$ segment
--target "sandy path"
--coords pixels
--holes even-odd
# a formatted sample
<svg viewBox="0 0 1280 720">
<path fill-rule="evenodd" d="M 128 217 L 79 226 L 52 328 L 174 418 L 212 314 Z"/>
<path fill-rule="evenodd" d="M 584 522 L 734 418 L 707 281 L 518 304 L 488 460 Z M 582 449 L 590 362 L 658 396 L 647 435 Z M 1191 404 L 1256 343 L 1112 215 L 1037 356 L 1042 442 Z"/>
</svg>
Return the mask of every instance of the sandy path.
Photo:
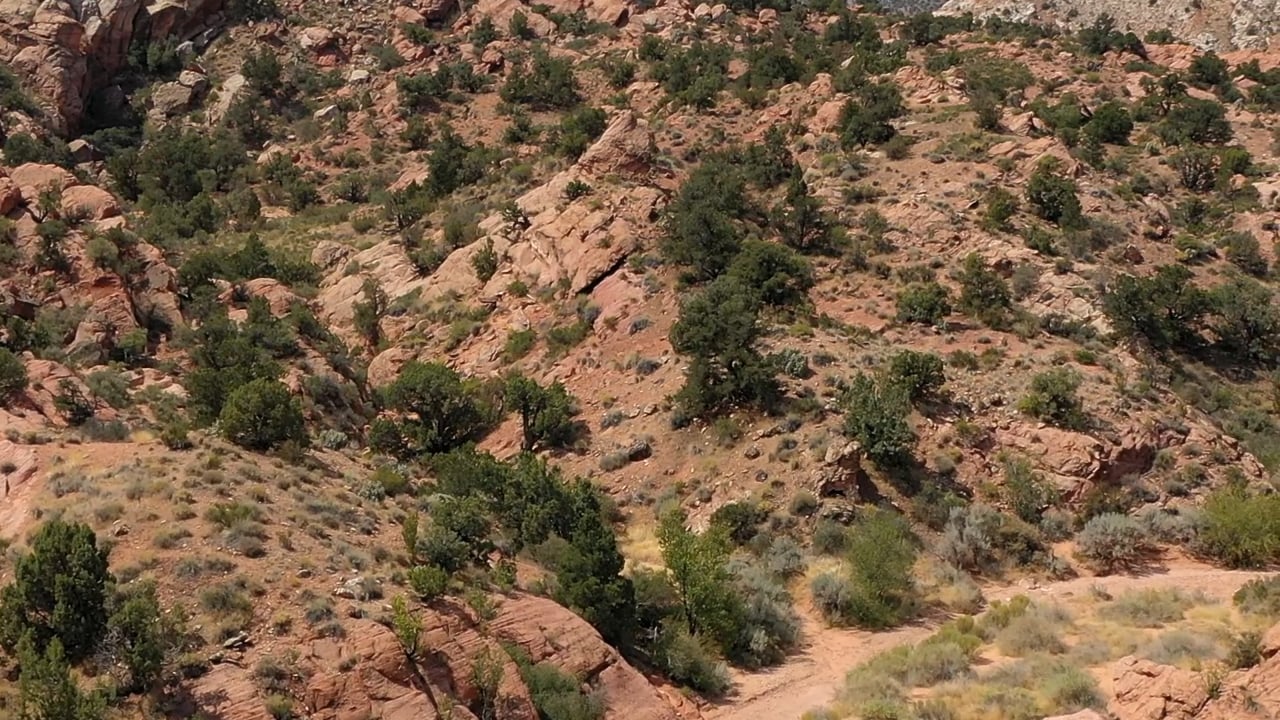
<svg viewBox="0 0 1280 720">
<path fill-rule="evenodd" d="M 826 627 L 809 608 L 801 608 L 806 647 L 781 666 L 758 672 L 733 671 L 736 692 L 724 702 L 710 707 L 703 714 L 709 720 L 799 720 L 806 711 L 828 705 L 842 687 L 845 674 L 854 666 L 900 644 L 916 642 L 929 635 L 938 624 L 936 620 L 879 633 Z M 1061 602 L 1088 595 L 1095 585 L 1114 595 L 1140 589 L 1176 587 L 1187 592 L 1200 592 L 1219 600 L 1228 599 L 1244 582 L 1269 573 L 1222 570 L 1189 561 L 1180 561 L 1154 572 L 1133 576 L 1083 577 L 1037 586 L 1015 585 L 993 585 L 983 588 L 988 600 L 1009 598 L 1022 593 L 1034 598 L 1050 598 Z"/>
</svg>

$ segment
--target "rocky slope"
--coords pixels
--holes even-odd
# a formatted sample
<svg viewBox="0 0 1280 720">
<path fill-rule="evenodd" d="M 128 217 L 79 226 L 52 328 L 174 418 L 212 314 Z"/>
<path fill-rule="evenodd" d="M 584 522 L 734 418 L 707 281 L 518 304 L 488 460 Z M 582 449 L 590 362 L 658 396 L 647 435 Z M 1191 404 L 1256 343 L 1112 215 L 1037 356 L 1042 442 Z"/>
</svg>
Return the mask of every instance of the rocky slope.
<svg viewBox="0 0 1280 720">
<path fill-rule="evenodd" d="M 1141 37 L 1152 31 L 1168 30 L 1187 42 L 1205 50 L 1264 49 L 1271 47 L 1280 15 L 1280 6 L 1272 0 L 1231 0 L 1222 2 L 1190 3 L 1167 2 L 1135 3 L 1122 0 L 1088 0 L 1046 3 L 994 0 L 947 0 L 937 11 L 946 14 L 972 13 L 980 17 L 993 15 L 1021 21 L 1052 22 L 1073 30 L 1085 26 L 1101 15 L 1110 15 L 1120 28 L 1134 32 Z"/>
<path fill-rule="evenodd" d="M 826 61 L 761 54 L 840 34 L 849 17 L 708 4 L 567 0 L 542 7 L 518 2 L 286 3 L 269 19 L 245 21 L 242 2 L 0 2 L 0 56 L 36 103 L 5 105 L 0 225 L 0 345 L 16 349 L 28 381 L 0 405 L 1 536 L 16 542 L 43 517 L 72 517 L 113 538 L 113 569 L 130 580 L 156 580 L 166 601 L 198 604 L 203 675 L 183 683 L 189 707 L 229 720 L 259 720 L 277 695 L 316 718 L 535 717 L 540 712 L 508 648 L 563 671 L 603 705 L 603 717 L 695 718 L 714 709 L 675 690 L 638 654 L 622 655 L 583 619 L 547 598 L 541 560 L 520 554 L 518 579 L 503 589 L 490 581 L 488 556 L 474 586 L 415 608 L 429 654 L 410 659 L 389 627 L 390 597 L 406 589 L 399 531 L 409 514 L 435 505 L 431 464 L 394 465 L 423 489 L 423 499 L 382 497 L 368 480 L 386 461 L 368 449 L 383 389 L 412 361 L 441 361 L 479 382 L 518 368 L 541 383 L 564 383 L 588 431 L 572 446 L 543 453 L 568 476 L 587 477 L 610 497 L 630 573 L 660 563 L 652 533 L 656 508 L 682 504 L 698 527 L 727 502 L 751 499 L 770 509 L 773 530 L 806 543 L 819 518 L 847 521 L 876 504 L 923 516 L 933 508 L 847 436 L 842 389 L 904 348 L 945 357 L 945 391 L 909 413 L 913 482 L 1009 510 L 1008 468 L 1024 460 L 1064 514 L 1113 509 L 1187 513 L 1229 480 L 1266 488 L 1277 463 L 1273 362 L 1222 350 L 1221 325 L 1209 325 L 1187 353 L 1157 352 L 1141 337 L 1123 336 L 1107 300 L 1122 276 L 1151 277 L 1162 265 L 1187 268 L 1187 286 L 1217 287 L 1241 274 L 1230 238 L 1251 237 L 1261 309 L 1272 310 L 1278 188 L 1276 114 L 1262 93 L 1280 58 L 1263 48 L 1277 9 L 1262 3 L 1054 8 L 1064 21 L 1087 23 L 1104 11 L 1135 32 L 1168 28 L 1189 41 L 1086 56 L 1075 41 L 1023 26 L 955 32 L 914 45 L 904 18 L 853 14 L 885 42 L 873 55 L 902 60 L 854 79 L 869 53 L 838 40 Z M 669 207 L 703 160 L 732 146 L 780 144 L 843 245 L 803 258 L 814 280 L 796 307 L 767 311 L 760 350 L 795 360 L 780 380 L 787 401 L 773 414 L 743 407 L 702 422 L 679 417 L 676 398 L 690 364 L 669 341 L 683 302 L 698 292 L 664 251 Z M 192 384 L 207 304 L 225 308 L 234 323 L 291 329 L 280 380 L 302 404 L 313 450 L 273 459 L 224 444 L 214 424 L 193 432 L 196 451 L 165 448 L 166 431 L 195 418 Z M 1111 691 L 1123 713 L 1168 717 L 1265 717 L 1277 668 L 1272 642 L 1261 666 L 1232 678 L 1215 699 L 1195 694 L 1188 672 L 1139 660 L 1122 667 Z M 1219 104 L 1245 162 L 1235 168 L 1219 142 L 1209 163 L 1210 187 L 1186 187 L 1176 144 L 1159 135 L 1172 97 Z M 724 70 L 705 107 L 678 99 L 655 44 L 725 47 Z M 841 142 L 869 81 L 897 86 L 905 105 L 890 127 L 900 142 Z M 1073 231 L 1036 216 L 1026 199 L 1048 157 L 1071 183 L 1087 222 Z M 1086 423 L 1062 424 L 1028 413 L 1023 402 L 1050 368 L 1074 372 Z M 145 154 L 182 129 L 197 138 L 235 137 L 230 151 L 177 179 Z M 562 106 L 522 101 L 508 87 L 544 55 L 568 66 L 579 100 Z M 790 212 L 782 185 L 751 193 L 746 236 L 773 243 Z M 1008 317 L 992 323 L 961 303 L 973 263 L 1010 291 Z M 262 511 L 248 553 L 206 513 L 246 494 Z M 904 290 L 930 281 L 956 301 L 934 324 L 905 321 L 898 308 Z M 1138 121 L 1127 142 L 1091 144 L 1079 129 L 1117 101 Z M 1227 68 L 1251 74 L 1172 90 L 1161 82 L 1205 62 L 1195 46 L 1220 48 Z M 231 585 L 254 599 L 247 615 L 228 618 L 195 600 L 200 590 Z M 520 421 L 509 416 L 479 440 L 480 448 L 506 458 L 522 450 Z M 952 0 L 944 10 L 1054 20 L 1037 7 Z M 1028 72 L 982 122 L 983 70 L 1002 78 Z M 479 177 L 429 195 L 450 152 Z M 1002 230 L 984 217 L 996 187 L 1021 199 Z M 501 665 L 500 709 L 476 687 L 481 661 Z M 215 253 L 252 263 L 249 273 L 199 272 Z M 453 87 L 426 91 L 405 79 L 446 76 Z M 385 306 L 369 337 L 370 287 Z M 163 182 L 189 192 L 175 201 L 155 189 Z M 91 422 L 67 410 L 83 397 Z M 103 131 L 104 117 L 132 117 Z"/>
</svg>

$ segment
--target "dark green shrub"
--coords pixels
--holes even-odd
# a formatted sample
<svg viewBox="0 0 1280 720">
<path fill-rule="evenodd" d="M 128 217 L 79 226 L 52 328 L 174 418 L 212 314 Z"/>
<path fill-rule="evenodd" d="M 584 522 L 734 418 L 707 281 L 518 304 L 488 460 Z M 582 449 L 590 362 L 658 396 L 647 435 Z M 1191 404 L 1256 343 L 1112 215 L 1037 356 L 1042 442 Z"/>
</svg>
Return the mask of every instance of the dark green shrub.
<svg viewBox="0 0 1280 720">
<path fill-rule="evenodd" d="M 1001 276 L 987 266 L 983 258 L 974 252 L 966 257 L 959 278 L 961 293 L 958 304 L 959 309 L 977 318 L 988 325 L 999 326 L 1003 324 L 1012 305 L 1011 294 L 1007 284 Z"/>
<path fill-rule="evenodd" d="M 847 148 L 884 143 L 895 136 L 896 130 L 889 121 L 903 115 L 905 111 L 900 91 L 891 81 L 865 84 L 856 89 L 852 98 L 842 107 L 837 126 L 841 144 Z"/>
<path fill-rule="evenodd" d="M 448 588 L 449 573 L 440 567 L 432 566 L 415 566 L 408 571 L 407 575 L 410 586 L 423 602 L 428 602 L 444 594 Z"/>
<path fill-rule="evenodd" d="M 13 583 L 0 590 L 0 646 L 10 653 L 15 652 L 24 638 L 29 638 L 37 650 L 49 648 L 57 641 L 72 661 L 84 659 L 94 651 L 107 628 L 107 584 L 113 580 L 108 570 L 107 550 L 99 547 L 92 529 L 85 525 L 52 520 L 40 526 L 31 541 L 30 551 L 17 560 L 13 569 Z"/>
<path fill-rule="evenodd" d="M 494 417 L 493 411 L 480 397 L 474 384 L 466 381 L 456 372 L 442 364 L 411 362 L 404 366 L 396 380 L 380 390 L 386 406 L 400 414 L 401 419 L 394 424 L 394 431 L 384 423 L 379 430 L 380 444 L 386 449 L 403 448 L 402 454 L 428 454 L 448 451 L 476 438 L 491 427 Z"/>
<path fill-rule="evenodd" d="M 897 299 L 897 320 L 901 322 L 909 322 L 930 325 L 941 325 L 951 310 L 949 291 L 943 286 L 933 281 L 910 284 L 899 293 Z"/>
<path fill-rule="evenodd" d="M 911 407 L 906 389 L 898 385 L 876 381 L 861 372 L 850 381 L 841 399 L 841 405 L 845 415 L 844 432 L 858 440 L 867 456 L 881 466 L 890 467 L 901 465 L 910 457 L 915 440 L 914 433 L 906 420 Z"/>
<path fill-rule="evenodd" d="M 1198 546 L 1206 554 L 1231 567 L 1244 568 L 1263 567 L 1275 561 L 1280 554 L 1280 495 L 1252 495 L 1239 487 L 1229 487 L 1213 492 L 1205 503 L 1203 514 L 1204 523 L 1198 537 Z"/>
<path fill-rule="evenodd" d="M 520 415 L 522 428 L 522 449 L 527 452 L 539 448 L 566 448 L 572 446 L 584 430 L 582 423 L 574 420 L 578 410 L 577 401 L 566 389 L 562 383 L 557 382 L 545 387 L 518 373 L 514 373 L 506 379 L 504 394 L 504 406 Z"/>
<path fill-rule="evenodd" d="M 909 400 L 914 403 L 932 396 L 942 387 L 946 380 L 942 358 L 932 353 L 904 350 L 897 353 L 890 359 L 886 375 L 886 382 L 903 388 Z"/>
<path fill-rule="evenodd" d="M 1074 228 L 1081 227 L 1083 223 L 1082 209 L 1079 201 L 1075 181 L 1057 174 L 1055 166 L 1049 163 L 1041 163 L 1029 179 L 1026 190 L 1026 198 L 1037 216 L 1065 228 Z"/>
<path fill-rule="evenodd" d="M 274 448 L 286 442 L 293 442 L 304 446 L 308 443 L 300 405 L 283 384 L 276 380 L 263 378 L 249 382 L 230 393 L 219 415 L 219 430 L 228 440 L 248 449 L 262 451 Z"/>
<path fill-rule="evenodd" d="M 775 370 L 757 350 L 755 344 L 763 330 L 759 322 L 759 301 L 754 291 L 744 286 L 736 278 L 726 277 L 711 283 L 706 289 L 688 296 L 681 304 L 680 317 L 671 329 L 670 342 L 677 353 L 692 356 L 685 383 L 677 397 L 683 408 L 694 415 L 704 415 L 741 405 L 770 406 L 778 394 Z"/>
<path fill-rule="evenodd" d="M 28 382 L 28 377 L 23 360 L 6 348 L 0 348 L 0 403 L 26 389 Z"/>
<path fill-rule="evenodd" d="M 513 69 L 499 93 L 501 98 L 506 102 L 525 105 L 535 109 L 569 108 L 577 104 L 580 98 L 571 63 L 566 59 L 551 56 L 545 49 L 538 48 L 533 51 L 531 60 L 527 66 Z"/>
<path fill-rule="evenodd" d="M 984 211 L 981 225 L 986 229 L 993 232 L 1009 232 L 1012 228 L 1010 221 L 1019 209 L 1019 203 L 1016 196 L 1000 187 L 993 187 L 986 194 L 984 198 Z"/>
<path fill-rule="evenodd" d="M 1081 381 L 1079 374 L 1067 368 L 1054 368 L 1034 376 L 1028 393 L 1018 402 L 1018 407 L 1021 412 L 1060 427 L 1078 430 L 1083 429 L 1088 423 L 1078 391 Z"/>
</svg>

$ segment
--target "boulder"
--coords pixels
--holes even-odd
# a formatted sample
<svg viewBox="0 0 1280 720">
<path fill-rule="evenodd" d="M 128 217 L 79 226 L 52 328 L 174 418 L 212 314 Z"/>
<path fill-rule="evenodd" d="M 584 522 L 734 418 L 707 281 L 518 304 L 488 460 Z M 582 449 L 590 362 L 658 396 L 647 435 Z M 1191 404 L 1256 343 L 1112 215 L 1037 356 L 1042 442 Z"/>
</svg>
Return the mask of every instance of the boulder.
<svg viewBox="0 0 1280 720">
<path fill-rule="evenodd" d="M 10 179 L 19 186 L 22 197 L 29 206 L 37 202 L 41 193 L 47 190 L 60 192 L 79 183 L 73 174 L 58 166 L 32 163 L 27 163 L 11 170 Z"/>
<path fill-rule="evenodd" d="M 677 720 L 679 715 L 663 694 L 601 638 L 598 632 L 579 616 L 548 599 L 528 595 L 518 594 L 503 600 L 497 615 L 489 624 L 492 634 L 501 641 L 521 648 L 535 663 L 548 662 L 567 673 L 578 677 L 595 692 L 599 693 L 604 706 L 606 720 Z"/>
<path fill-rule="evenodd" d="M 237 72 L 230 75 L 223 81 L 221 87 L 217 90 L 216 97 L 209 107 L 208 112 L 210 121 L 214 123 L 220 122 L 234 103 L 246 92 L 247 80 L 243 75 Z"/>
<path fill-rule="evenodd" d="M 125 289 L 117 286 L 109 289 L 94 301 L 77 327 L 75 335 L 68 349 L 68 355 L 74 358 L 87 360 L 91 363 L 105 361 L 108 352 L 122 336 L 138 328 L 131 299 Z"/>
<path fill-rule="evenodd" d="M 23 196 L 20 188 L 12 179 L 4 175 L 0 175 L 0 217 L 6 216 L 23 203 Z"/>
<path fill-rule="evenodd" d="M 348 623 L 348 640 L 342 644 L 326 638 L 303 646 L 300 662 L 311 671 L 302 696 L 313 720 L 347 720 L 353 718 L 381 718 L 385 720 L 434 720 L 441 717 L 435 702 L 446 696 L 457 699 L 452 711 L 454 720 L 475 720 L 465 706 L 475 703 L 478 692 L 473 680 L 476 660 L 486 657 L 500 666 L 502 679 L 498 691 L 504 700 L 498 715 L 502 720 L 535 720 L 537 713 L 520 679 L 519 670 L 496 641 L 480 633 L 475 620 L 464 606 L 446 601 L 437 603 L 441 610 L 420 610 L 422 648 L 427 650 L 411 665 L 394 634 L 388 628 L 366 619 Z M 343 662 L 358 661 L 351 670 L 344 670 Z"/>
<path fill-rule="evenodd" d="M 1114 696 L 1110 708 L 1115 715 L 1125 720 L 1193 720 L 1209 699 L 1204 684 L 1198 673 L 1166 665 L 1159 665 L 1149 660 L 1128 656 L 1116 661 L 1114 668 Z"/>
<path fill-rule="evenodd" d="M 839 496 L 855 502 L 860 498 L 862 487 L 869 479 L 862 465 L 863 452 L 858 442 L 850 442 L 840 446 L 830 446 L 824 458 L 822 466 L 815 471 L 812 484 L 814 493 L 820 498 Z"/>
<path fill-rule="evenodd" d="M 417 4 L 418 9 L 426 20 L 433 22 L 446 19 L 454 10 L 457 6 L 457 0 L 419 0 Z"/>
<path fill-rule="evenodd" d="M 84 164 L 99 159 L 99 154 L 94 146 L 84 139 L 76 139 L 68 143 L 68 150 L 76 164 Z"/>
<path fill-rule="evenodd" d="M 200 713 L 223 720 L 272 720 L 259 694 L 251 671 L 231 664 L 218 664 L 192 684 L 191 700 Z"/>
<path fill-rule="evenodd" d="M 637 117 L 633 111 L 625 110 L 613 119 L 599 139 L 588 148 L 579 159 L 578 165 L 584 172 L 599 177 L 618 173 L 637 174 L 647 172 L 654 154 L 654 138 L 647 122 Z"/>
<path fill-rule="evenodd" d="M 230 305 L 237 290 L 242 291 L 249 297 L 260 297 L 266 300 L 269 309 L 273 316 L 281 317 L 286 316 L 294 303 L 303 302 L 289 287 L 277 280 L 270 278 L 256 278 L 240 284 L 234 288 L 229 287 L 219 295 L 219 302 L 225 305 Z"/>
<path fill-rule="evenodd" d="M 337 45 L 338 40 L 336 34 L 327 28 L 312 26 L 304 29 L 299 33 L 298 38 L 299 45 L 304 49 L 311 51 L 316 54 L 320 54 L 326 51 L 334 49 Z"/>
<path fill-rule="evenodd" d="M 72 384 L 86 397 L 90 396 L 89 390 L 73 371 L 58 362 L 48 360 L 36 359 L 28 354 L 23 354 L 28 374 L 28 386 L 25 394 L 37 411 L 49 422 L 59 425 L 66 424 L 56 406 L 55 399 L 61 392 L 60 386 L 64 381 Z"/>
<path fill-rule="evenodd" d="M 110 193 L 96 186 L 86 185 L 80 185 L 65 189 L 61 196 L 61 211 L 64 216 L 78 215 L 94 221 L 99 221 L 120 215 L 120 209 L 115 197 Z"/>
</svg>

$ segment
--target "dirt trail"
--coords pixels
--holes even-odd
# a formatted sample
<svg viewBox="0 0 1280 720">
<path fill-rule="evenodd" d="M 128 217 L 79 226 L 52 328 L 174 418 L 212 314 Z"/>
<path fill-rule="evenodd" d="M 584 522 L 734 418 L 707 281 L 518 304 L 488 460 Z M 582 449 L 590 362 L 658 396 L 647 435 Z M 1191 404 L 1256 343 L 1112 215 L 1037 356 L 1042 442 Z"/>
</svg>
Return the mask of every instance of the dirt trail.
<svg viewBox="0 0 1280 720">
<path fill-rule="evenodd" d="M 826 627 L 811 608 L 800 608 L 807 646 L 781 666 L 758 672 L 733 672 L 736 693 L 724 703 L 710 707 L 703 715 L 710 720 L 799 720 L 805 712 L 829 704 L 841 688 L 848 670 L 884 651 L 902 644 L 917 642 L 930 634 L 939 623 L 934 620 L 879 633 Z M 1268 573 L 1222 570 L 1189 561 L 1176 561 L 1156 571 L 1141 575 L 1096 577 L 1088 576 L 1036 586 L 1024 584 L 986 586 L 983 591 L 988 600 L 1005 599 L 1021 594 L 1063 602 L 1087 595 L 1095 585 L 1113 595 L 1134 590 L 1175 587 L 1187 592 L 1200 592 L 1219 600 L 1226 600 L 1246 581 Z"/>
</svg>

